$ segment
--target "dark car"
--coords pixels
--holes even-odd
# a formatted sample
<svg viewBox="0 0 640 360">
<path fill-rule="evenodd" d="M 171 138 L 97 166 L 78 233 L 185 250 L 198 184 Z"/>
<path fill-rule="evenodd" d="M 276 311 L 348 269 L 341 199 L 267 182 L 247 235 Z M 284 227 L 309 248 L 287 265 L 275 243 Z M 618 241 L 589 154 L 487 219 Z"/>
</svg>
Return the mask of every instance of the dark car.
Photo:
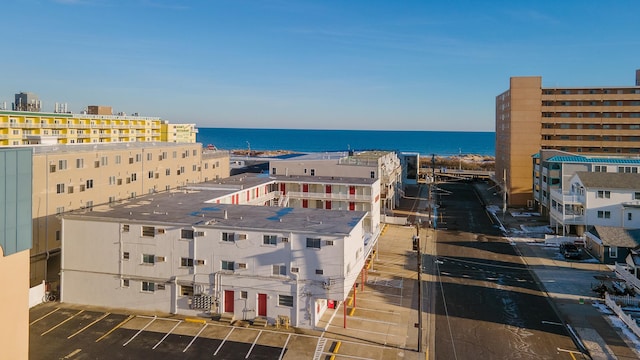
<svg viewBox="0 0 640 360">
<path fill-rule="evenodd" d="M 565 242 L 560 245 L 560 251 L 564 257 L 565 258 L 571 258 L 578 259 L 581 257 L 581 253 L 579 248 L 574 244 L 569 242 Z"/>
</svg>

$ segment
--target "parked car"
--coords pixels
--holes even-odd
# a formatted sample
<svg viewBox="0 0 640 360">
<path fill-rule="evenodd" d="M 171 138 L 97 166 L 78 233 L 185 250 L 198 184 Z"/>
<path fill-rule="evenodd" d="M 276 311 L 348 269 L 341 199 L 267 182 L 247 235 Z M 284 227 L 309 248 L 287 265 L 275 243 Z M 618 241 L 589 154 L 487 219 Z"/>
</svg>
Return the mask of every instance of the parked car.
<svg viewBox="0 0 640 360">
<path fill-rule="evenodd" d="M 571 258 L 578 259 L 581 257 L 581 253 L 579 248 L 574 244 L 570 242 L 565 242 L 560 245 L 560 251 L 564 257 L 565 258 L 567 259 Z"/>
</svg>

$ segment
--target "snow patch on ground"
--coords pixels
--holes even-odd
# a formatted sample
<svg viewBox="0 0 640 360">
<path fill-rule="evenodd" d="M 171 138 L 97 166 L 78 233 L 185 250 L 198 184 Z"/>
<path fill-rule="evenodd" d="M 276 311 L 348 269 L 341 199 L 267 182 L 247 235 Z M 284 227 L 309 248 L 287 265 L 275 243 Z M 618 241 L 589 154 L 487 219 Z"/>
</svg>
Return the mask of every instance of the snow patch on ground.
<svg viewBox="0 0 640 360">
<path fill-rule="evenodd" d="M 639 356 L 640 354 L 640 340 L 624 323 L 619 317 L 612 315 L 608 317 L 614 327 L 616 327 L 620 329 L 627 339 L 632 342 L 635 347 L 634 349 Z"/>
</svg>

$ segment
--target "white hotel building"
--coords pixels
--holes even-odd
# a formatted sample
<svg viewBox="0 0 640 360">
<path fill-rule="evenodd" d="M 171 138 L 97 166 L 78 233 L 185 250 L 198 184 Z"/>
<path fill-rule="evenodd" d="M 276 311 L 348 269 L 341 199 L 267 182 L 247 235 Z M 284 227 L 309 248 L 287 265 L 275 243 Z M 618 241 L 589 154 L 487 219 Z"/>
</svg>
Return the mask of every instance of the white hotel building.
<svg viewBox="0 0 640 360">
<path fill-rule="evenodd" d="M 217 312 L 235 320 L 253 320 L 260 317 L 270 323 L 283 321 L 297 327 L 313 328 L 327 308 L 329 300 L 345 300 L 377 243 L 380 229 L 379 179 L 300 177 L 275 177 L 244 174 L 227 179 L 195 185 L 178 192 L 155 194 L 110 206 L 106 205 L 63 215 L 61 298 L 64 302 L 176 313 L 195 316 Z"/>
</svg>

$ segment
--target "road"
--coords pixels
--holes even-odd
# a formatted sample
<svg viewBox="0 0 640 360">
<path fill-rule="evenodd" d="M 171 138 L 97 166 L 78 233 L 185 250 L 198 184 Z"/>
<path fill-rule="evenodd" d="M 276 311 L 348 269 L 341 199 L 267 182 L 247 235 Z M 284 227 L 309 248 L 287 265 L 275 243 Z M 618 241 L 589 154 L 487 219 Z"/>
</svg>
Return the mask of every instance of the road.
<svg viewBox="0 0 640 360">
<path fill-rule="evenodd" d="M 472 185 L 464 182 L 438 184 L 439 190 L 432 193 L 439 204 L 439 229 L 429 237 L 437 239 L 431 253 L 424 256 L 424 268 L 428 275 L 426 286 L 430 312 L 431 330 L 430 353 L 437 359 L 578 359 L 582 357 L 551 304 L 518 254 L 517 249 L 504 239 L 486 211 Z"/>
</svg>

